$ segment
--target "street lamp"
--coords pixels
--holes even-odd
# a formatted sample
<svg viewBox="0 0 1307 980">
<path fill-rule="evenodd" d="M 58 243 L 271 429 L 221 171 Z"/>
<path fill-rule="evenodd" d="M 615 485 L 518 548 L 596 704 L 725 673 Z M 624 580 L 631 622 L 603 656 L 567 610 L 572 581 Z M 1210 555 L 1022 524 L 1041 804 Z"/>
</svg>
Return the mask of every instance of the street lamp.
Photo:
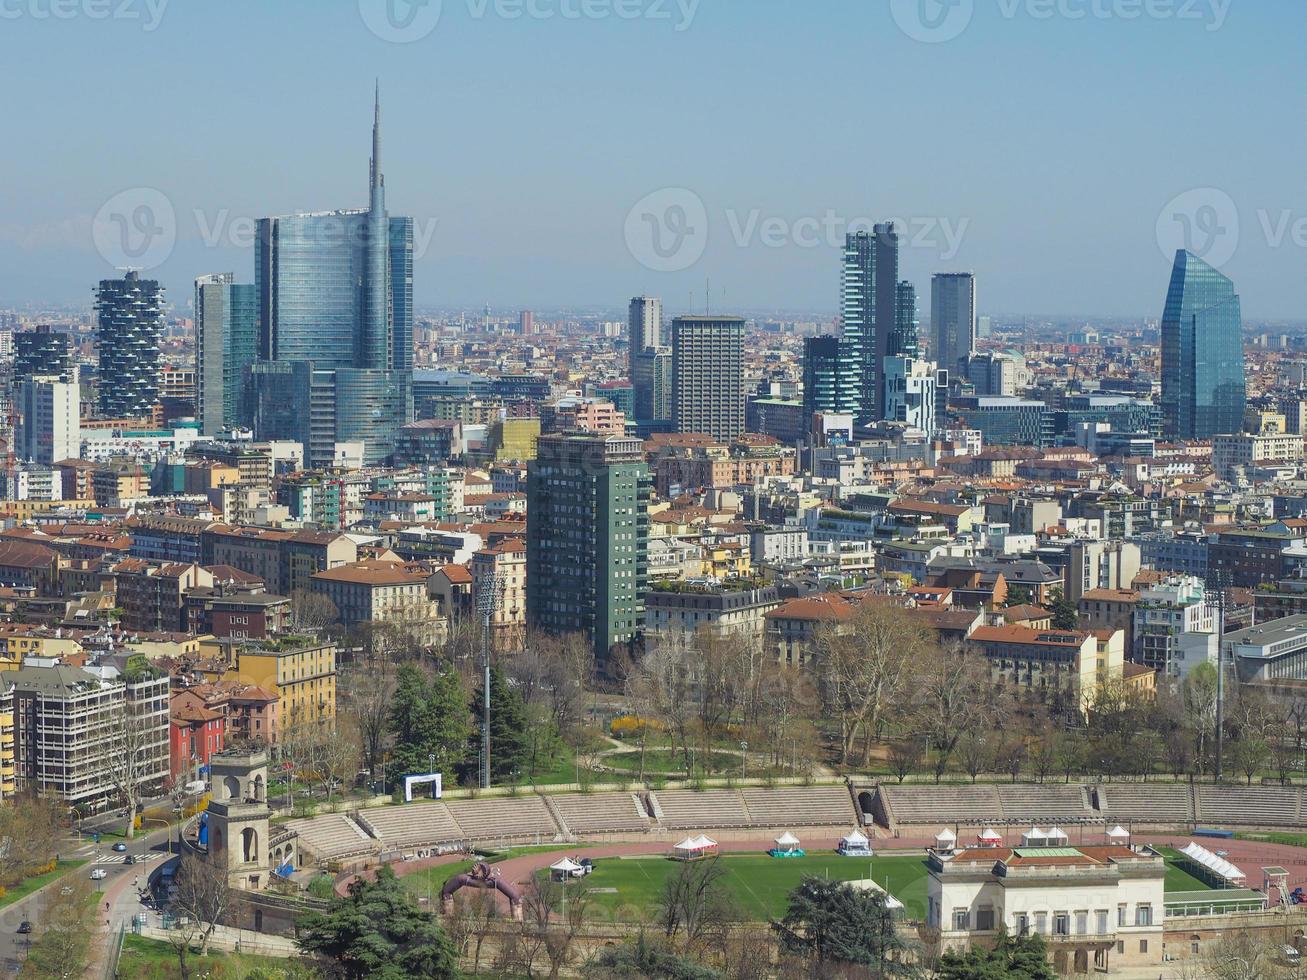
<svg viewBox="0 0 1307 980">
<path fill-rule="evenodd" d="M 742 781 L 746 778 L 747 756 L 748 744 L 746 740 L 741 740 L 740 744 L 741 754 L 741 775 Z"/>
</svg>

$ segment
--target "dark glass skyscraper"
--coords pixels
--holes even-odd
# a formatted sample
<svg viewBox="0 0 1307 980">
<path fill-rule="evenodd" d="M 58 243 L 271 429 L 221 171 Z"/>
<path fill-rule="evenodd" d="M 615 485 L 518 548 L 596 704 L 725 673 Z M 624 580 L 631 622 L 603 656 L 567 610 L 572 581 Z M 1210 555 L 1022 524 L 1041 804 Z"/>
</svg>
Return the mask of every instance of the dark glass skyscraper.
<svg viewBox="0 0 1307 980">
<path fill-rule="evenodd" d="M 109 418 L 149 416 L 159 396 L 160 370 L 160 344 L 163 326 L 163 289 L 156 280 L 141 280 L 137 271 L 127 271 L 122 279 L 102 279 L 96 292 L 97 344 L 99 361 L 98 382 L 98 400 L 100 415 Z"/>
<path fill-rule="evenodd" d="M 1163 316 L 1161 332 L 1161 404 L 1164 420 L 1164 434 L 1171 439 L 1209 439 L 1215 435 L 1242 432 L 1246 397 L 1246 388 L 1240 299 L 1231 280 L 1189 251 L 1177 251 Z"/>
<path fill-rule="evenodd" d="M 380 99 L 375 106 L 368 208 L 260 219 L 255 250 L 260 357 L 272 361 L 310 361 L 314 372 L 335 371 L 342 389 L 336 399 L 337 441 L 363 440 L 367 464 L 381 463 L 391 454 L 395 430 L 411 418 L 411 385 L 413 329 L 412 275 L 413 225 L 411 218 L 387 215 L 381 160 Z M 277 432 L 260 432 L 259 438 L 277 437 Z"/>
<path fill-rule="evenodd" d="M 674 319 L 672 327 L 672 409 L 674 430 L 681 433 L 705 433 L 719 440 L 734 440 L 745 432 L 745 400 L 743 373 L 744 318 L 715 316 L 684 316 Z"/>
<path fill-rule="evenodd" d="M 17 332 L 13 335 L 14 345 L 14 381 L 37 375 L 53 376 L 64 382 L 72 381 L 75 375 L 70 333 L 53 329 L 50 325 L 43 324 L 30 331 Z"/>
</svg>

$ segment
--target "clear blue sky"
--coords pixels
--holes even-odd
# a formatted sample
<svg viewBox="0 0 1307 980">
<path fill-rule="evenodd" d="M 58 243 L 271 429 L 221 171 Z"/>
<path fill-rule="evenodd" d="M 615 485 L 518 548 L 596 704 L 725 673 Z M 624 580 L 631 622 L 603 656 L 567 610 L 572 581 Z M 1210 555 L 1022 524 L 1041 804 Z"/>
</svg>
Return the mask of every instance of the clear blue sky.
<svg viewBox="0 0 1307 980">
<path fill-rule="evenodd" d="M 0 74 L 6 94 L 0 178 L 0 303 L 83 302 L 112 265 L 92 247 L 91 218 L 118 192 L 144 186 L 162 191 L 177 213 L 177 245 L 157 270 L 174 302 L 185 302 L 195 274 L 231 270 L 252 279 L 252 252 L 229 233 L 207 246 L 203 232 L 237 218 L 365 205 L 373 76 L 381 77 L 389 206 L 435 231 L 415 270 L 419 304 L 511 307 L 620 304 L 637 292 L 659 294 L 677 308 L 711 276 L 717 308 L 834 310 L 839 252 L 827 245 L 766 247 L 759 229 L 742 245 L 731 228 L 771 218 L 781 241 L 797 219 L 901 217 L 929 230 L 926 246 L 905 248 L 903 267 L 927 303 L 932 271 L 975 269 L 984 312 L 1160 315 L 1169 271 L 1155 228 L 1167 202 L 1196 186 L 1220 189 L 1237 207 L 1241 236 L 1224 269 L 1237 281 L 1248 317 L 1307 318 L 1307 234 L 1269 244 L 1258 211 L 1273 224 L 1307 218 L 1301 43 L 1307 32 L 1307 5 L 1298 0 L 972 0 L 971 22 L 954 40 L 921 44 L 897 25 L 915 6 L 898 0 L 699 0 L 688 25 L 676 0 L 584 0 L 604 17 L 563 17 L 583 0 L 533 0 L 543 17 L 504 18 L 515 0 L 445 0 L 435 29 L 414 43 L 387 43 L 368 29 L 361 9 L 382 6 L 369 0 L 170 0 L 154 30 L 147 0 L 0 0 Z M 665 186 L 691 189 L 708 213 L 707 252 L 687 270 L 655 272 L 635 259 L 623 233 L 633 204 Z M 964 233 L 955 256 L 936 220 Z M 71 19 L 45 17 L 51 2 L 71 4 Z M 137 16 L 99 20 L 98 3 Z"/>
</svg>

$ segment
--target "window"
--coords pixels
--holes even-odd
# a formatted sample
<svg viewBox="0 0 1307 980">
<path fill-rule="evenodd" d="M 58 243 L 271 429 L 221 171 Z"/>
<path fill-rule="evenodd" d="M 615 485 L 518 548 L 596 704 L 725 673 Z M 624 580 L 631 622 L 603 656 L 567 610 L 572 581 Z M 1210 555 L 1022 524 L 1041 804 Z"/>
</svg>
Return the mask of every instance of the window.
<svg viewBox="0 0 1307 980">
<path fill-rule="evenodd" d="M 1148 940 L 1140 940 L 1139 947 L 1139 952 L 1142 954 L 1146 954 L 1148 951 Z"/>
<path fill-rule="evenodd" d="M 1070 934 L 1070 919 L 1067 913 L 1063 912 L 1054 913 L 1053 922 L 1053 934 L 1059 936 L 1066 936 Z"/>
<path fill-rule="evenodd" d="M 1088 934 L 1088 911 L 1078 911 L 1075 916 L 1075 933 L 1078 935 L 1084 935 Z"/>
<path fill-rule="evenodd" d="M 982 906 L 977 913 L 977 930 L 982 931 L 992 931 L 995 927 L 995 920 L 994 909 L 989 906 Z"/>
<path fill-rule="evenodd" d="M 1152 910 L 1150 905 L 1141 904 L 1136 908 L 1135 926 L 1150 926 L 1153 924 L 1152 919 Z"/>
<path fill-rule="evenodd" d="M 1118 909 L 1117 923 L 1118 927 L 1127 925 L 1127 906 L 1124 904 L 1119 904 Z"/>
<path fill-rule="evenodd" d="M 969 911 L 966 909 L 955 909 L 953 915 L 953 924 L 955 930 L 964 931 L 969 929 Z"/>
<path fill-rule="evenodd" d="M 1042 935 L 1047 935 L 1047 913 L 1043 912 L 1035 912 L 1035 933 Z"/>
<path fill-rule="evenodd" d="M 1098 910 L 1096 913 L 1096 933 L 1099 935 L 1105 935 L 1108 931 L 1108 910 Z"/>
<path fill-rule="evenodd" d="M 1117 952 L 1120 956 L 1124 954 L 1124 941 L 1117 941 Z"/>
</svg>

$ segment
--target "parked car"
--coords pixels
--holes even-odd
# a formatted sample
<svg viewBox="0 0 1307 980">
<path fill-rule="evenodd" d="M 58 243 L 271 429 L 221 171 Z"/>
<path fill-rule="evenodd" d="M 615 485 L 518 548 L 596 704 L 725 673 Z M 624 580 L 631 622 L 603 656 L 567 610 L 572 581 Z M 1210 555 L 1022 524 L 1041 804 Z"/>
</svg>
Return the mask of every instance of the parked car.
<svg viewBox="0 0 1307 980">
<path fill-rule="evenodd" d="M 92 870 L 90 877 L 93 880 L 104 880 L 107 876 L 107 871 L 103 868 L 96 868 Z"/>
<path fill-rule="evenodd" d="M 19 925 L 17 931 L 20 934 L 28 934 L 32 933 L 33 929 L 32 923 L 27 920 L 23 920 Z"/>
<path fill-rule="evenodd" d="M 127 851 L 127 847 L 126 843 L 120 841 L 112 845 L 112 851 L 121 853 Z"/>
<path fill-rule="evenodd" d="M 578 862 L 582 867 L 582 875 L 588 875 L 593 872 L 595 865 L 591 859 L 587 858 L 581 858 Z"/>
</svg>

